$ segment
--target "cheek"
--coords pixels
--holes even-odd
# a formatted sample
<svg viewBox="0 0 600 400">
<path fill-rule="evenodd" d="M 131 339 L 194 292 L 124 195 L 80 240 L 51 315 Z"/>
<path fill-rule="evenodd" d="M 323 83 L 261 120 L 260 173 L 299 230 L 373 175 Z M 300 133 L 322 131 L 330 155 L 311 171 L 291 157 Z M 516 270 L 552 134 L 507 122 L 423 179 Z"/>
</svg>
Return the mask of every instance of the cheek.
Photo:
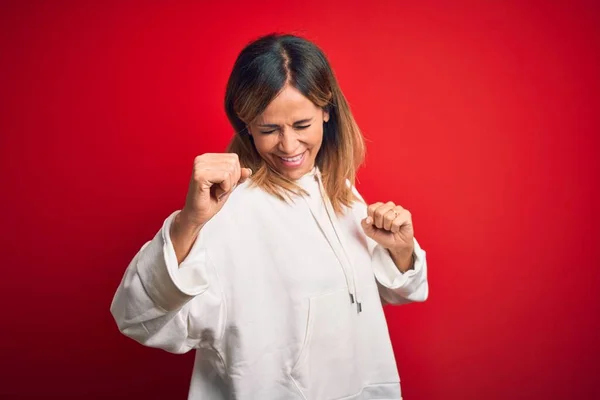
<svg viewBox="0 0 600 400">
<path fill-rule="evenodd" d="M 254 136 L 254 144 L 259 154 L 264 155 L 268 154 L 272 149 L 273 147 L 273 141 L 270 136 L 264 135 L 266 136 Z"/>
<path fill-rule="evenodd" d="M 310 145 L 315 146 L 320 146 L 322 142 L 323 136 L 323 129 L 322 127 L 318 127 L 311 131 L 307 136 L 307 140 L 306 140 Z"/>
</svg>

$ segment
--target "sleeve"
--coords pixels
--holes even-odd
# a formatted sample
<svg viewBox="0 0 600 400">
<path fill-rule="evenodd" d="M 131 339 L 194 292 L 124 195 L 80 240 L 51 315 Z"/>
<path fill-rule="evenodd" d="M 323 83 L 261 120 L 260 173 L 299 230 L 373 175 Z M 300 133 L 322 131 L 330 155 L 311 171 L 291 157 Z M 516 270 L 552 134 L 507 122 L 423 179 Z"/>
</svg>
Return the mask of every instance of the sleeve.
<svg viewBox="0 0 600 400">
<path fill-rule="evenodd" d="M 428 298 L 429 290 L 427 276 L 427 268 L 426 253 L 420 246 L 415 237 L 414 242 L 414 248 L 415 258 L 414 269 L 409 270 L 404 273 L 400 272 L 387 250 L 369 238 L 366 239 L 374 243 L 372 255 L 374 274 L 376 278 L 381 298 L 388 304 L 404 304 L 412 302 L 424 302 Z"/>
<path fill-rule="evenodd" d="M 424 302 L 428 298 L 429 292 L 429 288 L 427 276 L 427 267 L 426 252 L 421 247 L 418 241 L 414 237 L 414 251 L 415 257 L 414 268 L 403 273 L 398 269 L 389 253 L 389 251 L 370 238 L 365 235 L 369 252 L 372 258 L 372 267 L 379 291 L 380 296 L 384 303 L 397 305 L 415 302 Z M 358 225 L 361 226 L 361 220 L 367 217 L 367 205 L 357 189 L 353 185 L 352 190 L 359 200 L 353 208 L 355 215 L 358 219 Z"/>
<path fill-rule="evenodd" d="M 110 311 L 120 331 L 126 336 L 146 346 L 162 349 L 171 353 L 181 354 L 199 346 L 202 341 L 210 340 L 212 345 L 221 338 L 226 317 L 223 293 L 219 285 L 216 272 L 209 260 L 206 250 L 201 247 L 200 234 L 185 260 L 179 266 L 170 237 L 170 226 L 179 211 L 175 211 L 165 220 L 162 227 L 151 241 L 144 244 L 129 264 L 111 303 Z"/>
</svg>

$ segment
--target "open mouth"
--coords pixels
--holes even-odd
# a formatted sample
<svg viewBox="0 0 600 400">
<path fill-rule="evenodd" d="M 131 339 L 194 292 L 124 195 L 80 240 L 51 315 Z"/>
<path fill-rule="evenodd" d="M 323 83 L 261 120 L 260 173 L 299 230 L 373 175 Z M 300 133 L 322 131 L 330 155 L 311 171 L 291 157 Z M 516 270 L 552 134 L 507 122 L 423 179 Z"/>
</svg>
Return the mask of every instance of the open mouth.
<svg viewBox="0 0 600 400">
<path fill-rule="evenodd" d="M 282 164 L 288 167 L 296 167 L 302 164 L 303 161 L 305 157 L 305 155 L 307 151 L 304 151 L 304 152 L 298 155 L 291 157 L 283 157 L 277 156 L 281 160 Z"/>
</svg>

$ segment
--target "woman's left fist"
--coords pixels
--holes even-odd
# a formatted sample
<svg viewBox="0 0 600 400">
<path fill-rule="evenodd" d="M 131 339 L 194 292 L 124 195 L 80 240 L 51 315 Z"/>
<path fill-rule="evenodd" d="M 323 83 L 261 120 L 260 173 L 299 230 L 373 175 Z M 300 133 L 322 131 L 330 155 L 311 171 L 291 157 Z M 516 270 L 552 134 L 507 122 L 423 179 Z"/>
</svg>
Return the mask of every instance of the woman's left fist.
<svg viewBox="0 0 600 400">
<path fill-rule="evenodd" d="M 362 220 L 362 226 L 366 235 L 388 250 L 396 256 L 402 258 L 411 258 L 414 247 L 414 233 L 411 213 L 402 207 L 391 202 L 384 203 L 380 202 L 369 205 L 367 209 L 367 217 Z"/>
</svg>

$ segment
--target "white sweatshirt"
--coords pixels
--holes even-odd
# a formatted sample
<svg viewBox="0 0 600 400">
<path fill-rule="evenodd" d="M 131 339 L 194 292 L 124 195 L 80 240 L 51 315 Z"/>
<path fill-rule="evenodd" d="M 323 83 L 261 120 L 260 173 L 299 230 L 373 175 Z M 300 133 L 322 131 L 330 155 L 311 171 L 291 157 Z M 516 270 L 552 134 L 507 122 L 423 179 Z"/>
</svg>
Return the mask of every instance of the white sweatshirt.
<svg viewBox="0 0 600 400">
<path fill-rule="evenodd" d="M 170 226 L 178 211 L 173 212 L 153 239 L 143 246 L 130 263 L 112 301 L 111 310 L 121 333 L 146 346 L 160 348 L 172 353 L 184 353 L 195 348 L 196 355 L 189 393 L 190 400 L 264 400 L 297 399 L 310 400 L 401 399 L 400 381 L 381 301 L 393 304 L 425 301 L 428 296 L 426 255 L 415 239 L 416 267 L 403 274 L 398 270 L 387 251 L 364 234 L 360 221 L 367 216 L 366 204 L 357 202 L 341 217 L 336 216 L 326 197 L 318 169 L 299 179 L 298 183 L 310 193 L 309 197 L 299 197 L 291 204 L 283 202 L 246 182 L 235 189 L 222 209 L 205 225 L 187 257 L 179 267 L 169 234 Z"/>
</svg>

